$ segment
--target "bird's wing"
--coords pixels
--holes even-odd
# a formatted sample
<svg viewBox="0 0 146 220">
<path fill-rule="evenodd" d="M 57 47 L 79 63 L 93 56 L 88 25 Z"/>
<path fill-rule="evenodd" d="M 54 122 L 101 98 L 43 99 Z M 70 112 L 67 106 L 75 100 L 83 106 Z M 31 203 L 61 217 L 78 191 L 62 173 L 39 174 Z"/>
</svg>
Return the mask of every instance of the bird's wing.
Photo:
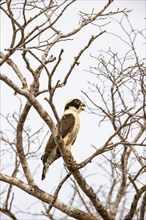
<svg viewBox="0 0 146 220">
<path fill-rule="evenodd" d="M 47 159 L 50 155 L 52 151 L 55 147 L 56 145 L 54 140 L 53 135 L 51 135 L 46 145 L 44 154 L 42 155 L 41 159 L 43 162 L 43 164 L 45 164 L 47 160 Z"/>
<path fill-rule="evenodd" d="M 64 114 L 60 122 L 60 133 L 63 139 L 69 132 L 71 132 L 73 128 L 75 123 L 75 119 L 73 115 L 71 114 Z M 44 154 L 43 154 L 41 158 L 43 162 L 43 164 L 45 164 L 52 151 L 55 147 L 56 145 L 54 140 L 53 135 L 51 135 L 46 145 Z M 57 149 L 55 158 L 53 159 L 55 160 L 59 158 L 61 156 L 59 150 Z"/>
<path fill-rule="evenodd" d="M 73 114 L 70 113 L 68 114 L 63 115 L 62 120 L 61 118 L 60 129 L 60 133 L 63 139 L 68 133 L 69 133 L 73 130 L 75 123 L 75 118 Z"/>
<path fill-rule="evenodd" d="M 58 148 L 56 148 L 56 145 L 54 140 L 53 135 L 51 135 L 46 145 L 44 154 L 43 154 L 41 158 L 43 162 L 44 166 L 43 167 L 42 176 L 42 180 L 44 179 L 47 171 L 50 165 L 57 159 L 61 156 L 60 152 Z M 60 127 L 58 124 L 57 126 L 59 127 L 60 133 L 62 137 L 63 138 L 72 131 L 73 128 L 75 123 L 75 116 L 74 118 L 73 114 L 64 114 L 60 122 Z M 68 144 L 67 142 L 66 144 Z"/>
</svg>

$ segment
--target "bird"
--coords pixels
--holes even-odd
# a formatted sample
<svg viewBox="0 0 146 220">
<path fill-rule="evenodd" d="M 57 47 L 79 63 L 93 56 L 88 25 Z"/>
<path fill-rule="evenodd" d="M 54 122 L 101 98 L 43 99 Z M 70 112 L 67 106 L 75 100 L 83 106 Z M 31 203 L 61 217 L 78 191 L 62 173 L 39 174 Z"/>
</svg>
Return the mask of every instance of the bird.
<svg viewBox="0 0 146 220">
<path fill-rule="evenodd" d="M 82 101 L 77 98 L 72 98 L 66 102 L 63 115 L 60 121 L 57 125 L 57 126 L 59 129 L 60 134 L 63 140 L 65 145 L 70 152 L 71 150 L 71 148 L 75 141 L 77 137 L 78 132 L 80 127 L 79 113 L 84 110 L 85 106 L 85 105 Z M 51 134 L 45 148 L 44 154 L 42 155 L 41 159 L 43 163 L 42 178 L 42 180 L 44 180 L 49 169 L 49 166 L 56 160 L 61 157 L 61 154 L 55 143 L 54 139 L 52 134 Z"/>
</svg>

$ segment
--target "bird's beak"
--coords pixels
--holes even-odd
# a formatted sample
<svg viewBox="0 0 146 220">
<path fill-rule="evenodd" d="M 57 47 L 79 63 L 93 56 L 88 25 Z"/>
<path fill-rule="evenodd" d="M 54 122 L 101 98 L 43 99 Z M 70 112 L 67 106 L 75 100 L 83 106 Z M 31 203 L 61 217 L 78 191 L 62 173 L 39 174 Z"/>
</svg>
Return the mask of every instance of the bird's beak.
<svg viewBox="0 0 146 220">
<path fill-rule="evenodd" d="M 81 110 L 84 111 L 85 109 L 84 108 L 86 107 L 84 103 L 82 103 L 81 106 Z"/>
</svg>

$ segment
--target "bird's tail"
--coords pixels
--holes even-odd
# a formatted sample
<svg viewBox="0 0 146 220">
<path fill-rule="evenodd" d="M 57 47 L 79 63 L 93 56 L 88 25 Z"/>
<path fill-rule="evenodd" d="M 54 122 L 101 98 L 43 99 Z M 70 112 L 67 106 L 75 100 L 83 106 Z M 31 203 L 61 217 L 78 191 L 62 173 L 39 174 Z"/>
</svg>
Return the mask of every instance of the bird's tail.
<svg viewBox="0 0 146 220">
<path fill-rule="evenodd" d="M 46 162 L 43 167 L 42 174 L 42 178 L 40 179 L 44 180 L 47 172 L 49 168 L 49 166 L 47 166 Z"/>
<path fill-rule="evenodd" d="M 49 155 L 46 153 L 42 155 L 41 159 L 43 163 L 42 178 L 42 180 L 44 180 L 47 172 L 49 168 L 49 167 L 56 159 L 56 149 L 55 147 Z"/>
</svg>

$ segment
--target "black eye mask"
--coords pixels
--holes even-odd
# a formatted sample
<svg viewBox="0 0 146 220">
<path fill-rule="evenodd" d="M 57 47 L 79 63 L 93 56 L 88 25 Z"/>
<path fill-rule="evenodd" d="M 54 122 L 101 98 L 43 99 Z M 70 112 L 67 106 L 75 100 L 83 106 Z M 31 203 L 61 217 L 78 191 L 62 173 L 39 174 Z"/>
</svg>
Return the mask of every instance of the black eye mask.
<svg viewBox="0 0 146 220">
<path fill-rule="evenodd" d="M 79 109 L 80 105 L 80 101 L 75 99 L 76 100 L 73 100 L 65 106 L 65 110 L 69 109 L 69 107 L 72 107 L 70 106 L 77 108 L 75 109 Z"/>
</svg>

